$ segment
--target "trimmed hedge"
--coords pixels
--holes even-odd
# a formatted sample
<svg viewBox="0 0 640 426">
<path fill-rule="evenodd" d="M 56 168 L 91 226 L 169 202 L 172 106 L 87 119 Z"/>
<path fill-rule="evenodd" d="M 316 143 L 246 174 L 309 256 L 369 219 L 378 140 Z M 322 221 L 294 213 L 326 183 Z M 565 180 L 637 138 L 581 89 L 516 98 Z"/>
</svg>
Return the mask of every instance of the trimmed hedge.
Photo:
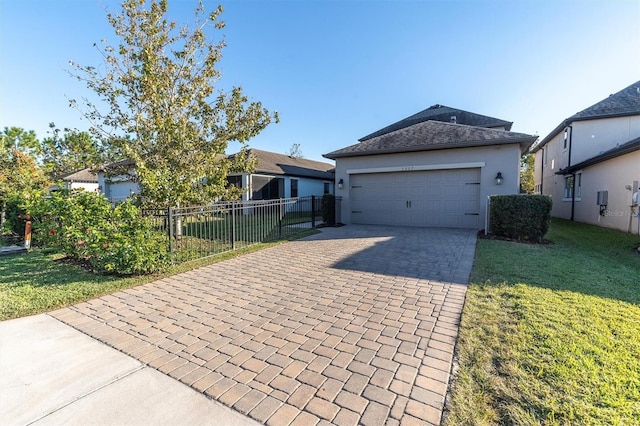
<svg viewBox="0 0 640 426">
<path fill-rule="evenodd" d="M 324 194 L 322 200 L 322 215 L 324 223 L 331 226 L 335 225 L 335 196 L 332 194 Z"/>
<path fill-rule="evenodd" d="M 531 195 L 521 194 L 519 195 L 495 195 L 490 197 L 490 230 L 492 234 L 513 239 L 537 242 L 541 242 L 550 225 L 552 201 L 551 197 L 544 195 Z"/>
</svg>

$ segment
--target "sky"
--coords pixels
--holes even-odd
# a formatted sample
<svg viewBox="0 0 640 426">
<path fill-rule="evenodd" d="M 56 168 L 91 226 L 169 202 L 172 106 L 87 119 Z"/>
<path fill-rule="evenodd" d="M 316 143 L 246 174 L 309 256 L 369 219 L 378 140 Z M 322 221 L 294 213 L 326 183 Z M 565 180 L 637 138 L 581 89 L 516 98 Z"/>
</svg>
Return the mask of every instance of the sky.
<svg viewBox="0 0 640 426">
<path fill-rule="evenodd" d="M 227 45 L 223 52 L 221 89 L 240 85 L 248 97 L 280 115 L 280 123 L 273 124 L 249 142 L 249 147 L 286 154 L 294 143 L 298 143 L 305 158 L 332 163 L 321 155 L 357 143 L 357 139 L 437 103 L 514 122 L 511 130 L 544 137 L 565 118 L 640 80 L 640 1 L 636 0 L 537 0 L 311 1 L 233 1 L 222 1 L 226 26 L 221 32 L 211 27 L 207 34 L 216 43 L 223 35 Z M 35 131 L 39 138 L 45 138 L 51 121 L 59 127 L 87 130 L 88 124 L 79 111 L 69 107 L 69 99 L 80 99 L 93 93 L 70 75 L 69 61 L 99 67 L 103 62 L 92 45 L 105 39 L 115 45 L 119 41 L 106 19 L 106 11 L 116 13 L 121 9 L 119 0 L 0 0 L 0 128 L 16 126 Z M 193 23 L 195 0 L 169 0 L 169 17 L 181 24 Z M 219 2 L 204 0 L 206 10 L 213 11 Z M 231 143 L 227 153 L 236 152 L 240 145 Z"/>
</svg>

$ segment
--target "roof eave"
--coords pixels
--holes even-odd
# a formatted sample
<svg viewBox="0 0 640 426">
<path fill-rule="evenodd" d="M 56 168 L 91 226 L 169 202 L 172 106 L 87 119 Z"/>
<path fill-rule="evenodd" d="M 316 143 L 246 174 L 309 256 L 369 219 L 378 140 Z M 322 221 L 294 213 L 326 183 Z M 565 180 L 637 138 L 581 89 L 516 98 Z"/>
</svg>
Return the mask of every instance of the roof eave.
<svg viewBox="0 0 640 426">
<path fill-rule="evenodd" d="M 624 117 L 629 116 L 640 115 L 640 111 L 629 111 L 629 112 L 594 115 L 595 116 L 577 117 L 573 116 L 568 118 L 563 121 L 537 145 L 531 150 L 531 153 L 535 153 L 538 151 L 552 139 L 556 136 L 566 127 L 570 125 L 575 122 L 611 118 Z"/>
<path fill-rule="evenodd" d="M 617 148 L 596 156 L 572 166 L 562 169 L 555 173 L 557 175 L 566 175 L 574 173 L 574 172 L 599 163 L 640 150 L 640 137 L 628 142 Z"/>
<path fill-rule="evenodd" d="M 449 149 L 472 148 L 476 148 L 484 146 L 490 146 L 514 144 L 519 144 L 522 152 L 529 146 L 535 142 L 536 136 L 529 138 L 525 138 L 503 139 L 491 141 L 481 140 L 483 141 L 471 141 L 463 143 L 448 144 L 445 146 L 429 146 L 411 147 L 388 149 L 367 151 L 340 153 L 332 153 L 324 154 L 323 156 L 334 160 L 338 158 L 378 155 L 413 152 L 432 151 Z"/>
</svg>

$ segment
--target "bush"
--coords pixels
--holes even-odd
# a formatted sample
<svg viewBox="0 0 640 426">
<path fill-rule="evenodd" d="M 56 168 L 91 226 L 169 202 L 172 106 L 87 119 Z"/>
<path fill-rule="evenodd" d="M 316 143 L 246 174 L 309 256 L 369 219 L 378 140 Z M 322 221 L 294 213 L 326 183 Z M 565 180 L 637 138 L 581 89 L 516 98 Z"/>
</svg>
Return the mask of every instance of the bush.
<svg viewBox="0 0 640 426">
<path fill-rule="evenodd" d="M 324 194 L 322 200 L 322 214 L 323 222 L 328 225 L 335 225 L 335 196 L 331 194 Z"/>
<path fill-rule="evenodd" d="M 520 240 L 524 240 L 536 242 L 541 242 L 549 227 L 550 223 L 552 202 L 551 197 L 543 195 L 495 195 L 490 197 L 490 227 L 491 233 L 500 236 Z"/>
<path fill-rule="evenodd" d="M 44 240 L 45 244 L 57 247 L 70 258 L 87 262 L 95 270 L 103 273 L 128 275 L 152 273 L 166 268 L 169 263 L 166 236 L 155 230 L 151 222 L 141 216 L 140 210 L 130 201 L 126 201 L 113 208 L 105 198 L 92 192 L 80 191 L 75 192 L 61 191 L 44 200 L 40 209 L 41 220 L 35 227 L 37 235 Z"/>
</svg>

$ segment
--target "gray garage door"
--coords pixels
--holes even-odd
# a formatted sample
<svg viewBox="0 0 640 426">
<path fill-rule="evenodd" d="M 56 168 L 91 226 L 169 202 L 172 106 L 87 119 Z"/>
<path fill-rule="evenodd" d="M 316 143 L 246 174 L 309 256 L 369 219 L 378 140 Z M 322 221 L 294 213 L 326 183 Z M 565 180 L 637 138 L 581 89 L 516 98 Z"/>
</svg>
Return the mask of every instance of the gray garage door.
<svg viewBox="0 0 640 426">
<path fill-rule="evenodd" d="M 386 173 L 354 174 L 350 176 L 351 221 L 357 224 L 370 224 L 435 227 L 479 228 L 480 182 L 480 168 L 460 169 Z"/>
</svg>

